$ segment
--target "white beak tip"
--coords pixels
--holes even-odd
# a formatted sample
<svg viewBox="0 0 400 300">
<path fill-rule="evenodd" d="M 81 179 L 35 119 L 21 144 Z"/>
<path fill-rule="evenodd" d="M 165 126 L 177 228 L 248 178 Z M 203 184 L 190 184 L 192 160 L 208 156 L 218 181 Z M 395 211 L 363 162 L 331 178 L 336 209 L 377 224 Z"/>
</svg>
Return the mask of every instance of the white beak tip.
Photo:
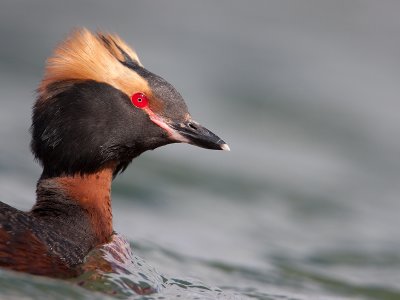
<svg viewBox="0 0 400 300">
<path fill-rule="evenodd" d="M 222 144 L 221 147 L 222 150 L 226 151 L 230 151 L 230 146 L 229 148 L 228 144 Z"/>
</svg>

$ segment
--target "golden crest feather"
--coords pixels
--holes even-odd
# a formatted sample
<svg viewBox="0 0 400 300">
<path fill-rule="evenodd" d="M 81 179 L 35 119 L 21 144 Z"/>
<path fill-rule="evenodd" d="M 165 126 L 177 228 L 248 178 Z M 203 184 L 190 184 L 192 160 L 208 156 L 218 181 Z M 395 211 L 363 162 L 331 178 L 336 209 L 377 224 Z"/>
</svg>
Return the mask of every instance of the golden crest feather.
<svg viewBox="0 0 400 300">
<path fill-rule="evenodd" d="M 122 63 L 128 59 L 135 63 L 141 65 L 137 55 L 122 39 L 115 35 L 100 33 L 94 34 L 85 28 L 74 30 L 71 35 L 57 46 L 52 56 L 47 60 L 44 77 L 39 88 L 39 93 L 43 95 L 46 91 L 46 87 L 53 83 L 71 80 L 93 80 L 109 84 L 118 89 L 124 92 L 129 96 L 138 91 L 145 91 L 149 90 L 147 81 L 131 69 L 127 67 Z"/>
</svg>

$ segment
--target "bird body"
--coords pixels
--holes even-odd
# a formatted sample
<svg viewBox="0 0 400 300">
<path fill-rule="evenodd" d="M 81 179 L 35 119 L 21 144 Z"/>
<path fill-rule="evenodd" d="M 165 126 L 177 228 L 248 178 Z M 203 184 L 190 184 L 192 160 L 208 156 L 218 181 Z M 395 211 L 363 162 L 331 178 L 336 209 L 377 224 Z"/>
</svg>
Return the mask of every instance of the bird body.
<svg viewBox="0 0 400 300">
<path fill-rule="evenodd" d="M 95 247 L 109 242 L 113 233 L 111 202 L 111 186 L 113 178 L 125 169 L 133 159 L 142 153 L 167 144 L 183 142 L 211 149 L 230 150 L 226 143 L 214 134 L 193 120 L 182 97 L 171 84 L 143 67 L 134 51 L 115 35 L 99 33 L 94 34 L 84 28 L 76 31 L 57 47 L 47 64 L 44 77 L 38 89 L 38 97 L 33 109 L 31 150 L 43 167 L 43 172 L 37 184 L 36 202 L 30 212 L 22 212 L 0 201 L 0 267 L 40 275 L 55 277 L 73 277 L 79 275 L 80 267 L 89 251 Z"/>
</svg>

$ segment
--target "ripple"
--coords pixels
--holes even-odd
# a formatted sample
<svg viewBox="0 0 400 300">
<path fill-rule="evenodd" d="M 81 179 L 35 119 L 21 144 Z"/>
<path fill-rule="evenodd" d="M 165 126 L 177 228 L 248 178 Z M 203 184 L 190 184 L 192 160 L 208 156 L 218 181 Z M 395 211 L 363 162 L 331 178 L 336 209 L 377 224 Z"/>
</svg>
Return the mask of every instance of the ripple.
<svg viewBox="0 0 400 300">
<path fill-rule="evenodd" d="M 83 273 L 80 277 L 71 280 L 80 286 L 89 290 L 103 293 L 118 298 L 141 299 L 173 299 L 177 298 L 186 299 L 243 299 L 247 297 L 239 294 L 222 291 L 220 288 L 210 287 L 198 280 L 192 279 L 168 278 L 160 274 L 144 260 L 138 256 L 134 255 L 128 242 L 122 235 L 114 234 L 110 243 L 98 247 L 91 251 L 85 259 L 84 264 L 80 267 Z"/>
</svg>

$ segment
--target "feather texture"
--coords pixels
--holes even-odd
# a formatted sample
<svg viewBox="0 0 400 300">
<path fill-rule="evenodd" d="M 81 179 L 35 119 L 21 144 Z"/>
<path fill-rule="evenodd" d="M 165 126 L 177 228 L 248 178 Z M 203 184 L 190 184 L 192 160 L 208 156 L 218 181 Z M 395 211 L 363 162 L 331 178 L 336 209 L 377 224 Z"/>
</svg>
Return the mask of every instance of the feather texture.
<svg viewBox="0 0 400 300">
<path fill-rule="evenodd" d="M 74 30 L 71 35 L 57 46 L 53 54 L 47 61 L 44 77 L 38 90 L 43 99 L 45 100 L 46 88 L 53 83 L 71 80 L 92 80 L 109 84 L 114 87 L 122 91 L 129 96 L 136 92 L 146 92 L 150 93 L 150 89 L 146 80 L 132 69 L 125 66 L 124 63 L 133 63 L 141 66 L 138 56 L 131 48 L 116 35 L 101 33 L 94 34 L 85 28 Z"/>
</svg>

